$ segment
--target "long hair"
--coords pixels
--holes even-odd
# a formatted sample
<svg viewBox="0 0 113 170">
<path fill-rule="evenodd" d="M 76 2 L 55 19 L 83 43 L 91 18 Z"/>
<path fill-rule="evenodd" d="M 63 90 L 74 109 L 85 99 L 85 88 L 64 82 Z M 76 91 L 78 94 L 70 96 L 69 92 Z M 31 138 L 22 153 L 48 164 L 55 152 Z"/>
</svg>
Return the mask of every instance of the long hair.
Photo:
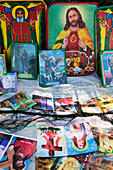
<svg viewBox="0 0 113 170">
<path fill-rule="evenodd" d="M 75 10 L 73 11 L 77 12 L 79 18 L 78 19 L 79 28 L 83 28 L 86 27 L 85 23 L 83 22 L 82 17 L 78 9 L 74 7 L 72 7 L 68 9 L 66 15 L 66 23 L 64 29 L 66 31 L 69 29 L 70 25 L 69 18 L 68 20 L 68 15 L 71 10 Z"/>
</svg>

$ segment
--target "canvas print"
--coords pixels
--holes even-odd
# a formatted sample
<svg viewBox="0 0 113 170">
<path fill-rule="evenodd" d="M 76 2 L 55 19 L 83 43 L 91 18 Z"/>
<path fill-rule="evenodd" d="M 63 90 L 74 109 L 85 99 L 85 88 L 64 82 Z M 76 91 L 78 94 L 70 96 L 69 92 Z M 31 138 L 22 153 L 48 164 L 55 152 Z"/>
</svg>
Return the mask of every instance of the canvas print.
<svg viewBox="0 0 113 170">
<path fill-rule="evenodd" d="M 0 54 L 0 74 L 5 73 L 6 73 L 6 61 L 5 54 Z"/>
<path fill-rule="evenodd" d="M 58 49 L 60 50 L 39 50 L 39 85 L 45 87 L 56 85 L 62 84 L 66 84 L 67 82 L 66 69 L 65 52 L 63 49 Z"/>
<path fill-rule="evenodd" d="M 99 7 L 95 12 L 95 21 L 96 19 L 95 26 L 95 35 L 96 33 L 95 42 L 96 48 L 95 48 L 96 64 L 96 70 L 99 75 L 101 75 L 100 63 L 99 52 L 100 51 L 108 50 L 112 50 L 113 48 L 113 41 L 112 37 L 113 33 L 112 29 L 113 27 L 112 19 L 113 15 L 113 7 L 112 5 L 110 6 Z"/>
<path fill-rule="evenodd" d="M 8 170 L 12 169 L 16 170 L 18 169 L 27 170 L 29 166 L 33 153 L 34 154 L 36 147 L 37 143 L 38 142 L 32 139 L 26 138 L 25 138 L 17 136 L 13 136 L 10 144 L 6 151 L 6 152 L 5 156 L 4 154 L 1 160 L 0 161 L 0 169 Z"/>
<path fill-rule="evenodd" d="M 26 0 L 21 1 L 17 1 L 9 0 L 6 2 L 1 0 L 0 3 L 0 30 L 1 41 L 0 43 L 2 51 L 5 49 L 7 56 L 7 61 L 9 65 L 7 66 L 10 66 L 11 50 L 11 48 L 10 47 L 12 42 L 27 43 L 36 43 L 39 48 L 41 48 L 43 44 L 46 40 L 45 39 L 45 35 L 41 33 L 44 31 L 45 31 L 45 23 L 41 21 L 44 20 L 45 20 L 45 12 L 46 6 L 43 0 L 25 1 Z"/>
<path fill-rule="evenodd" d="M 11 43 L 11 71 L 16 72 L 17 72 L 17 78 L 20 79 L 37 79 L 37 45 L 34 43 Z"/>
<path fill-rule="evenodd" d="M 102 79 L 102 83 L 104 87 L 108 87 L 113 86 L 113 50 L 108 50 L 110 51 L 104 50 L 106 51 L 101 51 L 100 54 L 100 59 L 101 67 Z"/>
<path fill-rule="evenodd" d="M 0 94 L 13 92 L 17 92 L 17 74 L 15 73 L 3 73 L 5 74 L 0 74 Z"/>
<path fill-rule="evenodd" d="M 45 96 L 41 96 L 33 94 L 32 98 L 37 104 L 32 107 L 33 109 L 40 110 L 48 111 L 52 112 L 53 110 L 53 99 L 52 98 L 48 96 L 49 97 Z"/>
<path fill-rule="evenodd" d="M 93 136 L 90 126 L 88 122 L 84 122 L 86 123 L 77 124 L 73 124 L 62 126 L 48 127 L 44 127 L 38 126 L 37 129 L 37 156 L 40 157 L 57 157 L 73 155 L 78 155 L 87 153 L 97 151 L 97 148 L 96 143 Z"/>
<path fill-rule="evenodd" d="M 104 94 L 106 95 L 99 96 L 91 99 L 92 102 L 93 100 L 93 104 L 94 103 L 100 108 L 103 113 L 105 113 L 109 112 L 113 110 L 113 97 L 108 94 Z"/>
<path fill-rule="evenodd" d="M 66 54 L 67 76 L 84 75 L 88 75 L 93 73 L 95 69 L 94 66 L 94 12 L 97 8 L 97 3 L 81 3 L 83 2 L 78 3 L 74 2 L 75 3 L 56 3 L 51 5 L 47 10 L 47 48 L 50 49 L 61 49 L 61 48 L 65 49 L 66 53 Z M 57 10 L 57 13 L 53 12 Z"/>
</svg>

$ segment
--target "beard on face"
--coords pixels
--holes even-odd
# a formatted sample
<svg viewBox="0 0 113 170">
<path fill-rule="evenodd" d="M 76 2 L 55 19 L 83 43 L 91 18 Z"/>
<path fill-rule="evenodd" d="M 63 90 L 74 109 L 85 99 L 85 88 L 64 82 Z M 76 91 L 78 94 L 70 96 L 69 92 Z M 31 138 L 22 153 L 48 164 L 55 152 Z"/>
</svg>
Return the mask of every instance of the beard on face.
<svg viewBox="0 0 113 170">
<path fill-rule="evenodd" d="M 78 21 L 72 20 L 74 21 L 70 22 L 70 26 L 75 27 L 78 25 Z"/>
</svg>

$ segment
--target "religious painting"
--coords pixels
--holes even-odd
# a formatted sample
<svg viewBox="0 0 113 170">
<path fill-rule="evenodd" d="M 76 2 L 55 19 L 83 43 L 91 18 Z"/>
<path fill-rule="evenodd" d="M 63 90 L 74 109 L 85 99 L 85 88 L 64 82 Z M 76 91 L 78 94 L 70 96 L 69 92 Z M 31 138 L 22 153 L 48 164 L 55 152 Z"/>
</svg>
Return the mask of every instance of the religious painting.
<svg viewBox="0 0 113 170">
<path fill-rule="evenodd" d="M 11 43 L 11 71 L 16 72 L 17 72 L 17 78 L 20 79 L 37 79 L 37 44 L 35 43 Z"/>
<path fill-rule="evenodd" d="M 94 54 L 94 12 L 97 8 L 98 7 L 97 3 L 81 3 L 76 2 L 72 3 L 56 3 L 51 5 L 47 10 L 47 49 L 65 49 L 66 55 L 67 76 L 72 76 L 87 75 L 91 74 L 95 71 Z M 53 12 L 56 11 L 58 12 Z"/>
<path fill-rule="evenodd" d="M 5 54 L 0 54 L 0 74 L 5 73 L 6 73 L 6 61 Z"/>
<path fill-rule="evenodd" d="M 96 71 L 99 76 L 101 76 L 101 71 L 100 62 L 99 51 L 110 50 L 112 50 L 113 48 L 113 37 L 112 39 L 113 35 L 113 7 L 112 5 L 110 6 L 99 7 L 95 12 L 95 36 L 96 34 L 95 39 L 95 48 L 96 46 L 95 50 L 96 64 Z"/>
<path fill-rule="evenodd" d="M 4 74 L 0 74 L 0 94 L 9 93 L 13 92 L 17 92 L 17 74 L 15 73 L 2 73 Z"/>
<path fill-rule="evenodd" d="M 44 0 L 30 1 L 24 1 L 26 0 L 20 1 L 16 1 L 8 0 L 7 2 L 3 1 L 0 1 L 0 34 L 2 41 L 1 39 L 0 45 L 2 50 L 7 56 L 7 64 L 9 67 L 10 70 L 10 64 L 11 50 L 10 46 L 12 42 L 27 43 L 37 43 L 38 47 L 38 48 L 42 48 L 42 41 L 44 44 L 45 40 L 45 37 L 43 33 L 45 27 L 44 22 L 42 24 L 42 19 L 45 20 L 45 11 L 46 7 L 44 2 L 42 1 Z M 43 26 L 43 30 L 42 28 Z"/>
<path fill-rule="evenodd" d="M 104 51 L 100 52 L 100 61 L 101 67 L 102 79 L 102 83 L 104 87 L 108 87 L 113 86 L 113 50 L 107 50 L 109 51 Z"/>
<path fill-rule="evenodd" d="M 55 50 L 41 50 L 37 51 L 39 52 L 39 85 L 43 87 L 53 86 L 54 85 L 65 84 L 67 83 L 66 66 L 65 53 L 64 49 L 57 49 Z"/>
</svg>

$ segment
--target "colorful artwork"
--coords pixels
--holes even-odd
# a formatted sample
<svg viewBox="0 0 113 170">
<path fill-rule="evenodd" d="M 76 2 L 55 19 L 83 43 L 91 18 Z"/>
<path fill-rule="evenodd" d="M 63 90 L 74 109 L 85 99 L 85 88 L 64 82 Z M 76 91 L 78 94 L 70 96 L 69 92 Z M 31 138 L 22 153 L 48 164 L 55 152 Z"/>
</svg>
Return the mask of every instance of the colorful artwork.
<svg viewBox="0 0 113 170">
<path fill-rule="evenodd" d="M 81 107 L 81 111 L 82 109 L 83 113 L 85 113 L 88 114 L 86 113 L 91 114 L 98 114 L 103 113 L 99 107 L 93 102 L 90 100 L 86 100 L 88 101 L 84 101 L 80 102 Z"/>
<path fill-rule="evenodd" d="M 113 161 L 106 160 L 104 157 L 104 159 L 99 157 L 95 157 L 94 155 L 91 155 L 89 160 L 86 166 L 86 170 L 92 169 L 101 170 L 106 170 L 107 169 L 112 170 L 113 168 Z"/>
<path fill-rule="evenodd" d="M 95 68 L 94 67 L 94 12 L 97 8 L 97 4 L 95 3 L 80 3 L 76 2 L 74 3 L 57 3 L 53 4 L 48 8 L 47 13 L 47 48 L 50 49 L 65 49 L 66 53 L 67 73 L 68 76 L 82 75 L 87 75 L 93 73 Z M 58 11 L 55 14 L 54 11 Z"/>
<path fill-rule="evenodd" d="M 33 94 L 32 98 L 37 104 L 32 107 L 34 109 L 47 111 L 51 111 L 52 113 L 53 109 L 53 99 L 50 97 L 40 96 Z"/>
<path fill-rule="evenodd" d="M 95 51 L 96 57 L 96 70 L 99 75 L 101 74 L 100 63 L 99 55 L 99 51 L 109 50 L 113 49 L 113 38 L 112 40 L 113 32 L 113 20 L 112 22 L 113 14 L 113 7 L 112 5 L 110 6 L 106 6 L 98 8 L 95 13 L 95 17 L 96 21 L 95 28 L 96 28 L 95 30 L 96 36 L 95 41 L 96 39 L 96 47 Z"/>
<path fill-rule="evenodd" d="M 8 170 L 13 169 L 20 169 L 27 170 L 31 160 L 32 155 L 34 154 L 37 143 L 37 141 L 31 139 L 15 136 L 13 136 L 10 144 L 6 151 L 6 153 L 2 158 L 0 161 L 0 169 Z"/>
<path fill-rule="evenodd" d="M 94 139 L 93 136 L 89 123 L 85 122 L 86 123 L 76 124 L 72 124 L 63 126 L 53 127 L 38 127 L 37 130 L 37 156 L 40 157 L 59 157 L 63 156 L 76 155 L 97 151 L 97 147 Z"/>
<path fill-rule="evenodd" d="M 17 92 L 17 74 L 15 73 L 3 73 L 5 74 L 0 74 L 0 94 L 6 93 Z"/>
<path fill-rule="evenodd" d="M 45 168 L 49 170 L 55 169 L 54 170 L 60 169 L 58 170 L 63 169 L 75 169 L 79 170 L 87 168 L 86 167 L 87 162 L 90 156 L 89 154 L 85 154 L 81 155 L 77 155 L 69 157 L 57 157 L 41 158 L 36 158 L 36 170 L 40 169 L 44 169 Z"/>
<path fill-rule="evenodd" d="M 25 94 L 26 93 L 22 91 L 5 100 L 0 103 L 0 106 L 1 108 L 5 106 L 6 107 L 10 107 L 15 110 L 25 110 L 35 105 L 36 103 L 33 99 Z"/>
<path fill-rule="evenodd" d="M 25 2 L 9 0 L 9 1 L 6 2 L 2 1 L 0 3 L 0 23 L 1 33 L 1 37 L 3 37 L 3 42 L 1 45 L 3 50 L 5 49 L 7 56 L 8 62 L 10 62 L 10 48 L 11 42 L 18 42 L 27 43 L 25 42 L 33 43 L 37 43 L 40 48 L 42 44 L 42 39 L 41 41 L 42 36 L 43 36 L 42 31 L 42 22 L 41 24 L 42 16 L 45 21 L 45 6 L 44 2 L 39 0 L 35 1 L 29 1 Z M 44 38 L 46 37 L 43 37 L 43 40 L 45 41 Z M 44 28 L 44 23 L 43 25 L 43 30 Z M 40 27 L 40 32 L 39 30 Z"/>
<path fill-rule="evenodd" d="M 66 68 L 65 56 L 65 52 L 62 48 L 61 50 L 39 50 L 39 85 L 45 87 L 54 85 L 65 84 L 67 83 Z"/>
<path fill-rule="evenodd" d="M 17 78 L 20 79 L 37 79 L 37 44 L 35 43 L 11 43 L 11 71 L 16 72 L 17 72 Z"/>
<path fill-rule="evenodd" d="M 99 96 L 91 99 L 92 102 L 93 100 L 93 104 L 94 103 L 101 109 L 103 113 L 105 113 L 109 112 L 113 110 L 113 97 L 112 97 L 108 94 L 104 94 L 106 95 Z"/>
<path fill-rule="evenodd" d="M 64 97 L 66 98 L 62 97 L 64 98 L 53 98 L 54 106 L 54 111 L 58 113 L 56 114 L 60 113 L 58 114 L 66 114 L 66 111 L 68 115 L 70 111 L 71 113 L 75 111 L 76 111 L 75 104 L 74 106 L 73 98 L 71 97 Z"/>
<path fill-rule="evenodd" d="M 0 54 L 0 74 L 5 73 L 6 73 L 6 63 L 5 54 Z"/>
<path fill-rule="evenodd" d="M 111 50 L 107 51 L 104 51 L 100 52 L 100 59 L 101 67 L 102 79 L 102 83 L 104 87 L 108 87 L 113 86 L 113 51 Z"/>
</svg>

